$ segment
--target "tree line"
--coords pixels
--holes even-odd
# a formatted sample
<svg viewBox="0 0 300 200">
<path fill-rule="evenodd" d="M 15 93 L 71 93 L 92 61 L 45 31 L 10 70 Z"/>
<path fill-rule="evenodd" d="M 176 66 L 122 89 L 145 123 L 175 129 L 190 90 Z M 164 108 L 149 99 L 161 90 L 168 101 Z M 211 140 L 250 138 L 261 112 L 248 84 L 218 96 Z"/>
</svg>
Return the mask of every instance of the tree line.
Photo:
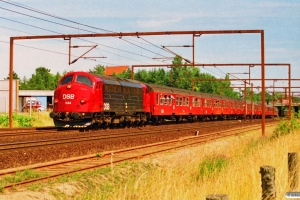
<svg viewBox="0 0 300 200">
<path fill-rule="evenodd" d="M 147 70 L 143 69 L 135 72 L 134 79 L 145 83 L 168 86 L 178 88 L 189 90 L 193 90 L 199 92 L 221 95 L 238 99 L 243 98 L 245 92 L 243 89 L 238 92 L 233 89 L 235 88 L 230 88 L 231 84 L 228 73 L 223 77 L 224 81 L 214 81 L 218 79 L 208 73 L 201 73 L 200 68 L 187 66 L 180 57 L 175 57 L 172 62 L 173 64 L 170 68 L 165 70 L 163 68 Z M 21 80 L 17 73 L 13 72 L 13 79 L 19 79 L 20 86 L 19 90 L 54 90 L 57 86 L 58 82 L 63 75 L 67 73 L 65 70 L 62 75 L 59 72 L 55 74 L 51 74 L 49 69 L 42 67 L 38 67 L 30 78 L 23 77 Z M 90 73 L 104 75 L 105 71 L 105 66 L 101 65 L 97 65 L 92 69 L 87 70 Z M 112 75 L 121 78 L 131 78 L 131 69 Z M 254 102 L 261 102 L 261 91 L 253 94 Z M 265 98 L 267 103 L 271 102 L 273 98 L 271 93 L 265 92 Z M 275 101 L 282 98 L 284 94 L 276 92 L 274 96 Z M 250 88 L 246 88 L 246 96 L 247 100 L 250 100 Z M 296 102 L 300 102 L 300 99 L 295 97 L 292 101 Z M 9 79 L 8 75 L 7 79 Z"/>
</svg>

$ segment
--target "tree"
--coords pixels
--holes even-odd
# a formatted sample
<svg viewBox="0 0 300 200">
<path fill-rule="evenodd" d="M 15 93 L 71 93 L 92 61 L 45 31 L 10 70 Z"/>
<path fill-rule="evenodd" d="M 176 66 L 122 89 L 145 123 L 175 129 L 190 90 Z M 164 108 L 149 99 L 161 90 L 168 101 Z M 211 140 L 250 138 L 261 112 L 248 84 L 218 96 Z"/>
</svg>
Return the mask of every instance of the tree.
<svg viewBox="0 0 300 200">
<path fill-rule="evenodd" d="M 113 76 L 115 76 L 121 78 L 131 79 L 131 71 L 129 68 L 128 70 L 124 70 L 124 71 L 118 74 L 114 73 Z"/>
<path fill-rule="evenodd" d="M 89 73 L 99 74 L 100 75 L 104 75 L 105 73 L 105 67 L 101 65 L 96 65 L 93 69 L 89 69 Z"/>
<path fill-rule="evenodd" d="M 144 70 L 138 70 L 134 75 L 134 79 L 137 80 L 138 80 L 142 82 L 149 83 L 148 80 L 149 78 L 148 77 L 149 75 L 147 71 L 143 69 Z"/>
<path fill-rule="evenodd" d="M 50 69 L 48 69 L 44 67 L 40 67 L 35 70 L 36 73 L 31 75 L 33 76 L 29 79 L 28 80 L 24 77 L 23 82 L 22 80 L 20 89 L 27 90 L 53 90 L 56 88 L 57 84 L 57 76 L 50 73 Z M 60 76 L 59 73 L 58 76 Z"/>
<path fill-rule="evenodd" d="M 18 75 L 18 74 L 13 71 L 13 79 L 20 79 Z M 9 73 L 7 78 L 5 80 L 11 79 L 10 78 L 10 73 Z"/>
</svg>

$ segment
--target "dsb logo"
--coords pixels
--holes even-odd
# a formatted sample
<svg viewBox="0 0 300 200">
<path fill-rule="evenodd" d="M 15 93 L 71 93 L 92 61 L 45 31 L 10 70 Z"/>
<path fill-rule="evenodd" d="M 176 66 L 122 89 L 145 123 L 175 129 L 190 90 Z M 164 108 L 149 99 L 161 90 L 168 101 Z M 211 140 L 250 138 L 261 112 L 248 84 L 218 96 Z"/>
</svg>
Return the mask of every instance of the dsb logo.
<svg viewBox="0 0 300 200">
<path fill-rule="evenodd" d="M 75 95 L 73 94 L 63 94 L 62 97 L 63 95 L 63 99 L 74 99 L 75 97 Z"/>
</svg>

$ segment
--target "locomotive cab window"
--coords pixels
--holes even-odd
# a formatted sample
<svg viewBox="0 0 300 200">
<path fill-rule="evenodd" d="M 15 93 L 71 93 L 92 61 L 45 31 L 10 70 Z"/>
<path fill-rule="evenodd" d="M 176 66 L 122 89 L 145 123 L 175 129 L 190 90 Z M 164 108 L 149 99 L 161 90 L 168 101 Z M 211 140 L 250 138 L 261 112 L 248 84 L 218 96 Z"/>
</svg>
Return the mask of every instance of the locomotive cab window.
<svg viewBox="0 0 300 200">
<path fill-rule="evenodd" d="M 91 79 L 87 77 L 82 75 L 77 75 L 76 80 L 76 82 L 84 84 L 91 87 L 93 86 L 93 82 L 90 80 Z"/>
<path fill-rule="evenodd" d="M 69 75 L 71 76 L 67 76 L 62 79 L 60 83 L 60 85 L 64 85 L 72 82 L 73 78 L 73 75 Z"/>
</svg>

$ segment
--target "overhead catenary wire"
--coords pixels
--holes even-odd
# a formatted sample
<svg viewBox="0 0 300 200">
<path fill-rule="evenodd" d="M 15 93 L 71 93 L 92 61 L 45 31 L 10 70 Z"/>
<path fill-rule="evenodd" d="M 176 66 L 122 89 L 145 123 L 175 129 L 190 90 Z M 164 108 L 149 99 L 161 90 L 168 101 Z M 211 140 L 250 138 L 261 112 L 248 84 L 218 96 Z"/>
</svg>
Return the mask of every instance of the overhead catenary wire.
<svg viewBox="0 0 300 200">
<path fill-rule="evenodd" d="M 37 13 L 45 15 L 56 18 L 62 20 L 77 24 L 78 25 L 80 25 L 95 29 L 97 29 L 108 32 L 116 33 L 115 31 L 111 31 L 104 29 L 92 26 L 87 25 L 70 20 L 64 18 L 51 14 L 47 13 L 43 11 L 38 10 L 34 8 L 31 8 L 27 6 L 19 6 L 23 4 L 16 5 L 18 4 L 14 3 L 9 3 L 13 1 L 7 2 L 9 1 L 0 0 L 2 2 L 6 3 L 29 10 L 33 12 L 37 12 Z M 37 17 L 31 15 L 25 14 L 19 12 L 4 8 L 0 7 L 0 9 L 2 9 L 16 13 L 30 17 L 52 23 L 59 25 L 64 26 L 71 28 L 88 32 L 93 33 L 97 33 L 92 31 L 91 31 L 79 28 L 80 27 L 75 27 L 59 23 Z M 139 48 L 143 48 L 137 45 L 135 46 L 138 46 Z M 153 59 L 151 58 L 147 57 L 150 59 Z M 124 40 L 125 39 L 121 38 L 122 39 Z M 129 44 L 134 44 L 132 43 L 131 43 Z M 87 39 L 86 41 L 88 41 Z M 149 51 L 148 49 L 147 51 Z M 157 54 L 156 52 L 155 54 Z"/>
<path fill-rule="evenodd" d="M 1 1 L 5 3 L 7 3 L 21 8 L 29 10 L 33 12 L 37 12 L 37 13 L 45 15 L 62 20 L 77 24 L 78 25 L 79 25 L 95 29 L 101 30 L 106 32 L 117 33 L 114 31 L 112 31 L 101 28 L 96 27 L 84 24 L 77 22 L 64 18 L 42 11 L 39 10 L 16 2 L 10 1 L 0 0 Z"/>
<path fill-rule="evenodd" d="M 16 6 L 20 8 L 21 8 L 44 15 L 52 17 L 58 19 L 66 21 L 72 23 L 90 28 L 99 30 L 107 32 L 115 33 L 117 32 L 101 28 L 88 25 L 74 21 L 45 12 L 34 8 L 17 3 L 12 1 L 0 0 L 1 2 Z M 22 13 L 8 9 L 0 7 L 0 9 L 9 10 L 7 11 L 13 12 L 30 17 L 59 25 L 71 28 L 88 32 L 95 33 L 97 32 L 95 32 L 77 27 L 71 26 L 68 25 L 55 22 L 30 15 Z M 103 46 L 107 48 L 111 48 L 116 50 L 121 51 L 135 55 L 144 57 L 149 59 L 153 59 L 153 58 L 143 55 L 116 48 L 101 44 L 82 39 L 81 40 L 99 45 Z M 123 38 L 120 38 L 127 42 L 133 45 L 155 54 L 155 55 L 159 55 L 165 57 L 167 57 L 152 51 L 140 46 L 128 41 L 129 39 L 130 41 L 129 37 L 127 40 Z M 139 37 L 137 38 L 139 38 L 155 47 L 170 53 L 169 51 L 154 44 L 143 38 Z M 31 25 L 27 25 L 33 27 L 38 28 L 55 33 L 60 34 L 60 33 L 46 29 Z M 222 76 L 212 71 L 205 68 L 205 70 L 209 71 L 221 77 L 223 77 Z M 224 72 L 217 68 L 218 70 L 224 74 L 226 74 Z M 131 58 L 125 57 L 126 58 L 137 61 L 138 60 L 136 60 Z M 17 23 L 25 24 L 26 23 L 18 22 Z M 121 56 L 117 54 L 113 54 L 118 56 Z M 112 54 L 114 53 L 109 52 L 105 51 Z M 162 61 L 160 62 L 164 62 L 166 61 Z"/>
<path fill-rule="evenodd" d="M 16 44 L 15 45 L 28 48 L 42 51 L 49 52 L 62 55 L 68 56 L 70 55 L 65 53 L 49 50 L 41 48 L 34 47 L 26 45 Z M 111 65 L 115 65 L 115 64 L 103 62 L 97 61 L 95 62 L 103 63 Z M 9 44 L 11 43 L 6 41 L 0 40 L 0 41 L 0 42 Z M 75 55 L 74 55 L 71 57 L 79 57 Z"/>
<path fill-rule="evenodd" d="M 106 45 L 101 44 L 96 42 L 94 42 L 84 39 L 78 39 L 84 41 L 85 41 L 90 43 L 99 45 L 116 50 L 125 52 L 131 54 L 141 56 L 146 58 L 151 59 L 150 57 L 140 55 L 136 53 L 120 49 L 116 48 Z M 0 18 L 17 23 L 19 23 L 28 26 L 43 30 L 59 34 L 63 34 L 58 32 L 57 32 L 47 29 L 36 26 L 21 22 L 14 20 L 9 19 L 4 17 L 0 17 Z M 28 34 L 35 35 L 35 34 L 15 29 L 11 29 L 7 27 L 3 27 L 2 25 L 2 28 L 4 28 L 20 32 L 23 32 Z M 142 62 L 128 57 L 123 56 L 107 51 L 106 52 L 126 58 L 132 60 L 140 62 Z M 60 40 L 58 39 L 54 39 L 56 40 L 67 43 L 68 42 Z M 104 51 L 106 50 L 101 50 Z M 142 63 L 144 63 L 143 61 Z"/>
<path fill-rule="evenodd" d="M 0 0 L 1 1 L 5 3 L 7 3 L 21 8 L 29 10 L 33 12 L 37 12 L 37 13 L 45 15 L 58 19 L 70 22 L 79 25 L 95 29 L 107 32 L 113 33 L 117 33 L 117 32 L 101 28 L 93 26 L 88 25 L 71 20 L 55 15 L 39 10 L 16 2 L 10 1 Z M 169 52 L 164 49 L 159 47 L 160 46 L 155 45 L 152 43 L 142 38 L 140 38 L 152 45 L 160 49 L 162 49 L 166 51 L 167 52 Z M 135 42 L 137 42 L 136 40 Z"/>
</svg>

